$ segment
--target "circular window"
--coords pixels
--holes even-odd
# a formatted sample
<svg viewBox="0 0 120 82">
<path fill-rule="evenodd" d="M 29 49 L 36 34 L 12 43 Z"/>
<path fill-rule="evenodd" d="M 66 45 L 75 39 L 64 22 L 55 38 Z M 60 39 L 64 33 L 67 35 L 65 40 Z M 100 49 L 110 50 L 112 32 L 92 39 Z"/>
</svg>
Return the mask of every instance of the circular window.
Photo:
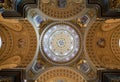
<svg viewBox="0 0 120 82">
<path fill-rule="evenodd" d="M 73 27 L 65 24 L 60 24 L 56 25 L 50 26 L 44 34 L 42 40 L 43 38 L 42 42 L 43 50 L 45 54 L 46 57 L 55 62 L 64 63 L 62 62 L 67 62 L 74 58 L 78 52 L 80 48 L 80 38 L 78 34 L 74 28 L 71 28 Z"/>
<path fill-rule="evenodd" d="M 0 49 L 2 46 L 2 39 L 0 35 Z"/>
</svg>

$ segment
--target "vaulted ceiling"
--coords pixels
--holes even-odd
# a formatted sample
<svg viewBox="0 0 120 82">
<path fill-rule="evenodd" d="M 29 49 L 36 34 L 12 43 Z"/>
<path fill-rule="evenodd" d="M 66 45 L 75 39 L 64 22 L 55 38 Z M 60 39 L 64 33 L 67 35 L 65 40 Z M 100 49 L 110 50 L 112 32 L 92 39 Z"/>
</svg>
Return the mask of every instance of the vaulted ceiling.
<svg viewBox="0 0 120 82">
<path fill-rule="evenodd" d="M 1 71 L 6 71 L 6 75 L 0 72 L 0 76 L 8 76 L 7 72 L 9 73 L 10 70 L 14 73 L 13 71 L 17 72 L 17 70 L 24 70 L 22 74 L 25 77 L 18 76 L 23 80 L 14 80 L 14 82 L 29 82 L 90 82 L 104 82 L 119 81 L 120 73 L 120 18 L 119 20 L 120 14 L 119 10 L 120 8 L 120 1 L 118 0 L 60 0 L 1 0 L 0 3 L 0 62 L 0 67 Z"/>
</svg>

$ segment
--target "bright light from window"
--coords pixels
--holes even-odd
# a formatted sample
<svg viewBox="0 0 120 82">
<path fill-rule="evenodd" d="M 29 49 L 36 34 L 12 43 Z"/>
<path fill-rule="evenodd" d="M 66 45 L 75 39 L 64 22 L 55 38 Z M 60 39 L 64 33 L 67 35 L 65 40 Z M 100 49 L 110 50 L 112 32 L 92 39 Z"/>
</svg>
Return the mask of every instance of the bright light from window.
<svg viewBox="0 0 120 82">
<path fill-rule="evenodd" d="M 44 22 L 43 21 L 43 19 L 38 15 L 37 15 L 33 17 L 33 20 L 36 26 L 39 27 L 40 23 Z"/>
</svg>

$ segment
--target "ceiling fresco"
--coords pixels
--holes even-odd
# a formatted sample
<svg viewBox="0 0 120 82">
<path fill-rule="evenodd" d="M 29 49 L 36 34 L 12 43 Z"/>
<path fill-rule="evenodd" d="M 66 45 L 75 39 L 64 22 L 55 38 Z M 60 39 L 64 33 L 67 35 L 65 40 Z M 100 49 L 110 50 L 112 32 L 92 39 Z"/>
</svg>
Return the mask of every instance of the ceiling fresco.
<svg viewBox="0 0 120 82">
<path fill-rule="evenodd" d="M 119 10 L 120 8 L 120 0 L 0 0 L 0 81 L 5 82 L 120 82 L 120 72 L 120 18 L 119 20 L 120 14 Z"/>
</svg>

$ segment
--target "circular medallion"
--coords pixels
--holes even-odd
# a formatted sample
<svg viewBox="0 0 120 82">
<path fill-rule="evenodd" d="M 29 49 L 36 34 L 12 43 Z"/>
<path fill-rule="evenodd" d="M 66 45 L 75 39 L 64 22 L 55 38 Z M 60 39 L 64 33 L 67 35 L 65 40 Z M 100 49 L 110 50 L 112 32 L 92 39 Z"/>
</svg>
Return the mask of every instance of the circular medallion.
<svg viewBox="0 0 120 82">
<path fill-rule="evenodd" d="M 74 43 L 73 36 L 68 32 L 64 30 L 60 29 L 61 30 L 57 31 L 51 35 L 49 43 L 49 47 L 52 52 L 55 52 L 53 53 L 57 56 L 63 56 L 61 57 L 66 56 L 71 52 L 72 48 L 73 50 Z"/>
<path fill-rule="evenodd" d="M 66 24 L 55 24 L 57 25 L 53 25 L 48 28 L 50 29 L 45 30 L 45 34 L 44 32 L 42 40 L 43 51 L 45 54 L 45 58 L 46 56 L 48 60 L 49 59 L 55 62 L 61 63 L 70 61 L 71 60 L 76 57 L 77 54 L 79 50 L 81 45 L 80 36 L 78 32 L 73 28 L 74 27 Z"/>
<path fill-rule="evenodd" d="M 65 67 L 56 67 L 51 69 L 50 69 L 42 73 L 37 80 L 37 82 L 86 82 L 80 73 L 72 69 Z"/>
</svg>

